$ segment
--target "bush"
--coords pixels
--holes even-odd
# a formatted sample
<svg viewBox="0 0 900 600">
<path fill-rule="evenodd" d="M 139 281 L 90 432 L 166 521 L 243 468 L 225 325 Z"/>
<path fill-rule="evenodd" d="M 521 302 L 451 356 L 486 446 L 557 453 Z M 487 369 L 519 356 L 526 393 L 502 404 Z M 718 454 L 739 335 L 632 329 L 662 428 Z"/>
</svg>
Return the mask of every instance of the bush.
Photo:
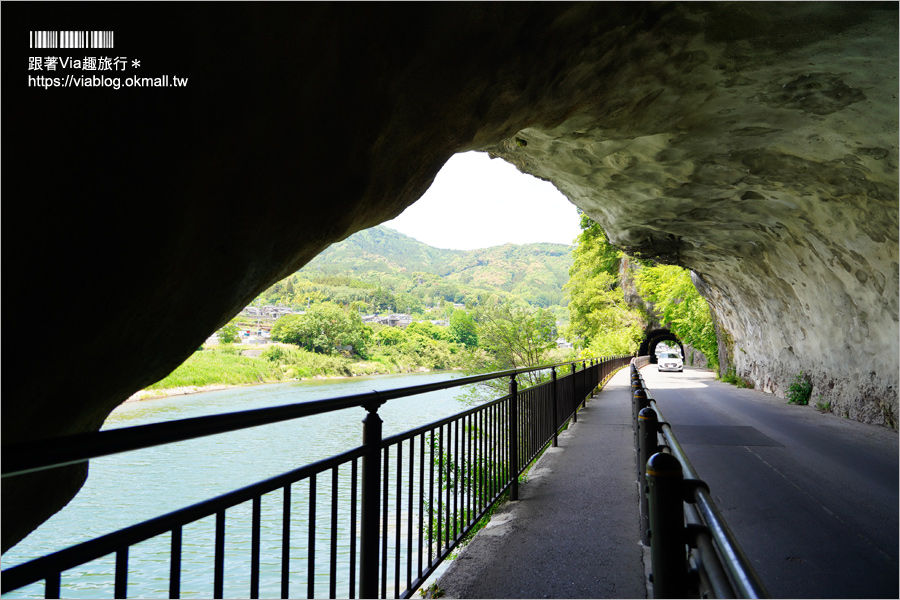
<svg viewBox="0 0 900 600">
<path fill-rule="evenodd" d="M 754 384 L 736 375 L 736 371 L 732 366 L 721 379 L 723 382 L 728 383 L 740 388 L 748 388 L 752 389 Z"/>
<path fill-rule="evenodd" d="M 280 318 L 273 327 L 271 334 L 273 341 L 295 344 L 309 351 L 325 354 L 336 355 L 349 346 L 354 353 L 365 359 L 368 355 L 367 348 L 371 342 L 372 332 L 362 321 L 358 313 L 346 311 L 339 306 L 331 303 L 324 303 L 313 307 L 301 315 L 288 315 Z"/>
<path fill-rule="evenodd" d="M 803 377 L 803 371 L 796 375 L 793 382 L 790 386 L 787 393 L 788 404 L 808 405 L 808 404 L 812 389 L 812 384 Z"/>
<path fill-rule="evenodd" d="M 289 345 L 275 344 L 270 344 L 260 353 L 260 358 L 270 361 L 270 362 L 281 363 L 289 362 L 297 356 L 297 348 Z"/>
<path fill-rule="evenodd" d="M 213 351 L 221 354 L 225 354 L 230 355 L 241 356 L 243 351 L 241 347 L 229 344 L 221 344 Z"/>
<path fill-rule="evenodd" d="M 220 329 L 217 334 L 220 344 L 231 344 L 239 341 L 239 329 L 237 323 L 233 320 Z"/>
</svg>

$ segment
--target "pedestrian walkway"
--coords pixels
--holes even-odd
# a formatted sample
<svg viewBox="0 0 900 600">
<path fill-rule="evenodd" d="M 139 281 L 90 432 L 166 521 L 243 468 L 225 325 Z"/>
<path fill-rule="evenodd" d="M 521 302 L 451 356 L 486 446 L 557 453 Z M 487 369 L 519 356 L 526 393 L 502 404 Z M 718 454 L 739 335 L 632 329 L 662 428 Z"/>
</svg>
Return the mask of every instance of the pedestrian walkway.
<svg viewBox="0 0 900 600">
<path fill-rule="evenodd" d="M 519 487 L 519 500 L 505 504 L 451 564 L 436 583 L 449 598 L 646 598 L 647 594 L 643 548 L 640 544 L 640 514 L 631 417 L 630 370 L 626 368 L 619 371 L 578 415 L 578 421 L 560 435 L 558 448 L 549 448 L 528 474 L 526 482 Z"/>
</svg>

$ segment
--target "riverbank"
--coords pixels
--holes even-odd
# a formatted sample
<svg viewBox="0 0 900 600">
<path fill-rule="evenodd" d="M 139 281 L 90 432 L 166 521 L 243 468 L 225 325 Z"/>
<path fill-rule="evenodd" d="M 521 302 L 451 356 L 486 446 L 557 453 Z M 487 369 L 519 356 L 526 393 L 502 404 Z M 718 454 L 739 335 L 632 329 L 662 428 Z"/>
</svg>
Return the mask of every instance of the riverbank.
<svg viewBox="0 0 900 600">
<path fill-rule="evenodd" d="M 296 346 L 273 344 L 268 352 L 248 351 L 235 346 L 227 347 L 211 346 L 195 353 L 166 378 L 130 396 L 125 402 L 133 402 L 265 384 L 314 380 L 347 379 L 364 376 L 410 373 L 426 373 L 446 369 L 435 369 L 404 361 L 392 361 L 380 360 L 370 361 L 354 360 L 344 357 L 319 355 L 298 350 Z M 448 370 L 454 370 L 460 367 L 454 366 Z"/>
<path fill-rule="evenodd" d="M 213 384 L 202 386 L 183 386 L 161 389 L 149 389 L 141 390 L 132 395 L 125 400 L 125 403 L 164 398 L 174 396 L 224 390 L 237 387 L 246 387 L 268 383 L 278 383 L 282 381 L 267 381 L 255 383 L 241 384 Z"/>
<path fill-rule="evenodd" d="M 141 390 L 126 399 L 125 403 L 165 398 L 174 396 L 216 391 L 240 387 L 250 387 L 258 385 L 316 380 L 349 379 L 372 375 L 385 375 L 398 373 L 374 373 L 365 375 L 342 375 L 318 376 L 295 379 L 284 379 L 241 384 L 213 384 L 201 386 L 181 386 L 170 388 Z M 421 368 L 408 373 L 425 373 L 436 372 L 428 369 Z"/>
</svg>

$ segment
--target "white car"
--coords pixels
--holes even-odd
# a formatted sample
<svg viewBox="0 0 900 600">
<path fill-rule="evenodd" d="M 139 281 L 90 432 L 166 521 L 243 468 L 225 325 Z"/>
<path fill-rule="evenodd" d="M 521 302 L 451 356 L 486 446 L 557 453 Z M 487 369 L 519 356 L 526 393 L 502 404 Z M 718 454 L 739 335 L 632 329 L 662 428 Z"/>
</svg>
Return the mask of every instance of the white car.
<svg viewBox="0 0 900 600">
<path fill-rule="evenodd" d="M 683 362 L 678 353 L 672 352 L 664 352 L 658 356 L 658 371 L 672 371 L 683 372 Z"/>
</svg>

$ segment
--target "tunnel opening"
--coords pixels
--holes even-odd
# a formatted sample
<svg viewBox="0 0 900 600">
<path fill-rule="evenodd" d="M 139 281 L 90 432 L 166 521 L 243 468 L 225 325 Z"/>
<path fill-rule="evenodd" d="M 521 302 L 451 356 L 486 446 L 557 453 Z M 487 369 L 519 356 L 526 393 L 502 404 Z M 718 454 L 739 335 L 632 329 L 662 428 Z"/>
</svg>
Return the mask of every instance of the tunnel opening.
<svg viewBox="0 0 900 600">
<path fill-rule="evenodd" d="M 681 342 L 676 335 L 667 329 L 656 329 L 647 333 L 647 334 L 639 349 L 638 356 L 650 356 L 650 364 L 657 364 L 657 358 L 656 353 L 657 347 L 662 343 L 669 342 L 668 347 L 677 346 L 683 359 L 685 355 L 684 348 Z"/>
<path fill-rule="evenodd" d="M 252 298 L 349 234 L 397 215 L 427 189 L 441 163 L 458 150 L 484 149 L 565 190 L 581 208 L 616 232 L 615 243 L 654 256 L 671 257 L 702 274 L 718 310 L 716 325 L 731 336 L 741 364 L 779 391 L 801 367 L 834 399 L 835 412 L 863 422 L 897 422 L 897 216 L 896 103 L 834 105 L 827 89 L 794 94 L 811 62 L 845 78 L 824 83 L 852 98 L 890 98 L 896 64 L 896 19 L 885 19 L 883 6 L 767 4 L 757 15 L 738 5 L 620 5 L 541 5 L 468 12 L 472 25 L 445 7 L 389 19 L 384 12 L 335 9 L 268 16 L 241 8 L 179 15 L 143 15 L 148 32 L 177 27 L 159 53 L 196 66 L 204 85 L 130 96 L 128 101 L 73 96 L 62 114 L 42 89 L 20 88 L 35 111 L 55 118 L 10 127 L 12 145 L 47 159 L 24 166 L 18 177 L 40 181 L 46 198 L 88 193 L 92 206 L 47 211 L 41 202 L 21 203 L 18 221 L 42 223 L 29 234 L 29 257 L 18 285 L 38 289 L 49 271 L 58 274 L 57 288 L 75 290 L 60 312 L 55 298 L 28 299 L 18 311 L 45 314 L 18 337 L 44 343 L 77 315 L 92 328 L 57 369 L 23 359 L 11 397 L 29 400 L 4 404 L 4 444 L 96 430 L 103 415 L 139 388 L 170 371 Z M 28 529 L 48 496 L 73 494 L 78 486 L 55 479 L 42 491 L 32 484 L 19 502 L 7 489 L 3 508 Z M 247 69 L 252 83 L 226 76 L 229 62 L 210 60 L 210 48 L 227 48 L 261 68 Z M 814 351 L 838 338 L 871 368 L 859 373 L 839 354 Z M 766 23 L 735 43 L 723 32 L 750 16 Z M 150 207 L 138 221 L 119 209 L 126 187 L 133 205 Z M 280 29 L 263 45 L 245 36 L 268 24 Z M 84 173 L 96 164 L 105 164 L 104 179 L 85 183 Z M 828 232 L 834 259 L 821 257 L 819 232 Z M 129 269 L 97 269 L 97 259 L 108 255 Z M 235 214 L 241 214 L 247 235 L 233 235 Z M 348 51 L 327 52 L 336 39 L 346 39 Z M 797 18 L 808 24 L 801 37 L 789 28 Z M 90 395 L 73 402 L 70 389 L 91 389 Z M 749 322 L 767 324 L 761 336 L 746 329 Z M 247 198 L 257 198 L 264 210 L 246 211 Z M 135 113 L 143 116 L 126 129 L 117 124 Z M 282 66 L 269 55 L 273 44 L 281 47 Z M 75 141 L 45 147 L 49 136 Z M 647 339 L 642 352 L 655 357 L 655 346 Z M 641 69 L 618 57 L 640 57 Z M 285 71 L 303 78 L 286 86 Z M 101 221 L 105 235 L 87 235 Z M 689 31 L 672 23 L 698 23 Z M 818 130 L 829 143 L 813 143 Z M 16 16 L 31 18 L 26 4 Z M 258 27 L 240 27 L 251 16 Z M 360 68 L 361 55 L 375 68 Z M 867 45 L 855 39 L 865 29 Z"/>
</svg>

